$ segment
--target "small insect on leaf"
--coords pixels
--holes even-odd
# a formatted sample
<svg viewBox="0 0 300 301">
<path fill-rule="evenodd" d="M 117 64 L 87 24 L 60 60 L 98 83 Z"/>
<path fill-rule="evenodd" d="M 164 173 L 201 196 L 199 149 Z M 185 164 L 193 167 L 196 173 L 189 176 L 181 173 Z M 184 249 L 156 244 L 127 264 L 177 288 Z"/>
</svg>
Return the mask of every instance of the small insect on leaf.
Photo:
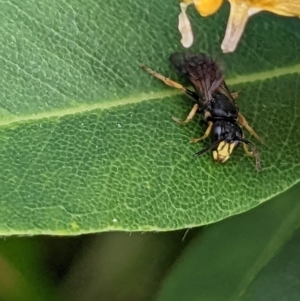
<svg viewBox="0 0 300 301">
<path fill-rule="evenodd" d="M 181 75 L 187 78 L 195 90 L 191 90 L 143 65 L 140 67 L 162 81 L 167 85 L 180 90 L 192 99 L 193 105 L 191 111 L 183 122 L 180 118 L 173 117 L 173 121 L 181 125 L 186 125 L 199 113 L 207 126 L 205 133 L 201 137 L 191 139 L 189 143 L 196 143 L 204 140 L 210 136 L 211 143 L 196 153 L 195 156 L 199 156 L 211 150 L 215 162 L 224 163 L 228 160 L 235 149 L 241 144 L 246 154 L 256 159 L 256 169 L 261 170 L 259 154 L 255 145 L 244 137 L 242 127 L 246 128 L 248 132 L 262 142 L 261 139 L 251 127 L 236 105 L 235 100 L 237 96 L 235 92 L 231 94 L 226 84 L 222 73 L 219 67 L 214 60 L 202 53 L 197 54 L 189 53 L 173 53 L 170 57 L 171 62 Z"/>
</svg>

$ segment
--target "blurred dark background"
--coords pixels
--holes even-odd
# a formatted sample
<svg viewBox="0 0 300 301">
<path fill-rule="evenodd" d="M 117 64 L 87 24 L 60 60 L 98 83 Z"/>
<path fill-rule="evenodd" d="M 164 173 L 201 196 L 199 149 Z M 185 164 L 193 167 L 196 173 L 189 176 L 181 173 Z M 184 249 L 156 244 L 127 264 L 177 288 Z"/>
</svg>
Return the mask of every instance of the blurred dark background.
<svg viewBox="0 0 300 301">
<path fill-rule="evenodd" d="M 82 300 L 91 301 L 96 300 L 123 301 L 154 300 L 157 292 L 162 284 L 170 269 L 183 251 L 199 231 L 199 227 L 191 230 L 184 230 L 162 233 L 145 233 L 137 232 L 133 233 L 113 232 L 85 235 L 74 237 L 51 237 L 47 236 L 2 238 L 0 242 L 0 300 L 8 301 L 37 300 L 67 300 L 78 301 Z"/>
</svg>

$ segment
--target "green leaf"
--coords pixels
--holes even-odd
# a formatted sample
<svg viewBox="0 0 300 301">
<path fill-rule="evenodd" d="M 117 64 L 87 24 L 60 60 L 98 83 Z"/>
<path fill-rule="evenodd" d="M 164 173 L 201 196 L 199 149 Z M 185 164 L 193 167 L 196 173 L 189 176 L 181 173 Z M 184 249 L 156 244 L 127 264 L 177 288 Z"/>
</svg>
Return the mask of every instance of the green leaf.
<svg viewBox="0 0 300 301">
<path fill-rule="evenodd" d="M 208 153 L 197 160 L 192 155 L 209 141 L 190 146 L 189 139 L 200 135 L 205 129 L 196 119 L 183 129 L 172 122 L 171 116 L 184 117 L 192 107 L 189 99 L 163 84 L 140 69 L 138 64 L 143 63 L 167 76 L 179 79 L 167 61 L 171 52 L 182 50 L 177 25 L 179 6 L 174 0 L 137 2 L 79 0 L 70 2 L 47 0 L 38 2 L 29 0 L 2 2 L 0 8 L 1 111 L 0 130 L 0 184 L 1 194 L 0 235 L 23 234 L 75 234 L 113 230 L 171 230 L 211 223 L 248 210 L 290 187 L 300 179 L 300 153 L 297 143 L 300 138 L 298 127 L 300 114 L 299 95 L 300 62 L 299 57 L 300 45 L 298 36 L 293 34 L 283 18 L 261 13 L 250 21 L 237 53 L 222 57 L 231 90 L 242 91 L 238 100 L 239 107 L 255 130 L 265 139 L 265 146 L 259 145 L 264 171 L 257 174 L 252 159 L 246 157 L 241 150 L 235 152 L 230 161 L 224 165 L 216 165 Z M 201 18 L 190 8 L 196 41 L 192 50 L 218 53 L 224 32 L 228 10 L 225 5 L 222 11 L 210 18 Z"/>
<path fill-rule="evenodd" d="M 175 300 L 222 301 L 286 300 L 290 301 L 299 300 L 299 284 L 300 280 L 299 269 L 299 231 L 300 223 L 299 218 L 300 210 L 299 199 L 300 183 L 294 187 L 270 202 L 251 211 L 208 227 L 201 232 L 187 249 L 174 267 L 162 288 L 156 300 L 161 301 Z"/>
</svg>

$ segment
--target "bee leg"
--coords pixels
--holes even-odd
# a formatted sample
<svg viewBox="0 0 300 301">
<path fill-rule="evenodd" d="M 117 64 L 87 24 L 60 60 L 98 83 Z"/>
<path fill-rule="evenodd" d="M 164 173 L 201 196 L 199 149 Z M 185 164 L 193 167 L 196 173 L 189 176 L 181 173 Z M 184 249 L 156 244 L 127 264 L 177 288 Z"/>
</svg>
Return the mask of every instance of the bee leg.
<svg viewBox="0 0 300 301">
<path fill-rule="evenodd" d="M 190 140 L 190 143 L 196 143 L 207 138 L 209 135 L 211 131 L 213 124 L 213 122 L 209 121 L 208 122 L 208 126 L 203 136 L 199 138 L 195 138 Z"/>
<path fill-rule="evenodd" d="M 251 135 L 252 135 L 258 140 L 262 143 L 263 143 L 263 142 L 262 138 L 260 138 L 248 123 L 244 116 L 240 113 L 238 113 L 238 121 L 243 128 L 244 126 Z"/>
<path fill-rule="evenodd" d="M 173 121 L 174 121 L 181 125 L 185 125 L 192 120 L 195 115 L 196 114 L 198 109 L 199 109 L 199 105 L 198 104 L 194 104 L 193 108 L 192 109 L 187 117 L 184 121 L 182 121 L 178 118 L 174 117 L 172 117 Z"/>
<path fill-rule="evenodd" d="M 238 96 L 239 92 L 233 92 L 235 93 L 231 93 L 232 98 L 235 100 L 239 97 Z"/>
<path fill-rule="evenodd" d="M 161 74 L 158 73 L 144 65 L 141 65 L 141 69 L 142 68 L 149 73 L 162 81 L 167 85 L 180 90 L 186 94 L 195 101 L 198 102 L 199 97 L 198 97 L 196 93 L 186 88 L 180 84 L 174 81 L 169 78 L 167 78 Z"/>
<path fill-rule="evenodd" d="M 256 148 L 252 148 L 253 150 L 254 151 L 249 151 L 248 145 L 244 142 L 242 142 L 244 151 L 245 151 L 246 155 L 253 157 L 256 159 L 256 168 L 257 170 L 261 170 L 260 157 L 258 152 Z M 244 139 L 243 141 L 245 141 Z"/>
<path fill-rule="evenodd" d="M 182 91 L 185 93 L 186 93 L 187 89 L 180 84 L 174 81 L 169 78 L 167 78 L 161 74 L 160 74 L 144 65 L 141 65 L 141 69 L 142 68 L 149 73 L 155 77 L 159 79 L 165 83 L 167 85 L 173 87 Z"/>
<path fill-rule="evenodd" d="M 249 150 L 248 146 L 244 143 L 243 144 L 242 142 L 244 151 L 246 154 L 247 155 L 251 157 L 255 157 L 254 156 L 253 152 Z"/>
</svg>

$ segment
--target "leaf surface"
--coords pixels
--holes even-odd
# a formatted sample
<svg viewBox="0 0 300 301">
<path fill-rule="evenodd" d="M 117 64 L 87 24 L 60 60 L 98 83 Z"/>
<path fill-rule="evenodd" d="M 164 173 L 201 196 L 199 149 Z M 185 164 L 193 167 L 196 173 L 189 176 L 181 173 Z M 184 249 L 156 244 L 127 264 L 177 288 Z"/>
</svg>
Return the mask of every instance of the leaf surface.
<svg viewBox="0 0 300 301">
<path fill-rule="evenodd" d="M 238 101 L 241 110 L 250 123 L 266 142 L 264 146 L 258 144 L 264 169 L 263 173 L 257 173 L 252 159 L 246 157 L 241 150 L 237 151 L 226 165 L 215 165 L 209 153 L 196 160 L 192 155 L 209 141 L 196 145 L 188 145 L 189 139 L 199 136 L 205 130 L 197 118 L 186 127 L 180 127 L 172 122 L 171 116 L 184 118 L 192 107 L 189 99 L 156 80 L 139 68 L 140 62 L 178 81 L 178 77 L 167 61 L 171 52 L 182 51 L 177 25 L 179 6 L 173 1 L 149 1 L 145 3 L 112 1 L 101 3 L 97 1 L 23 1 L 2 1 L 0 5 L 0 59 L 1 63 L 0 134 L 0 193 L 0 235 L 21 234 L 50 234 L 65 235 L 112 230 L 170 230 L 212 223 L 256 206 L 297 183 L 300 175 L 300 152 L 297 144 L 300 139 L 298 125 L 300 120 L 299 87 L 300 78 L 299 37 L 293 33 L 285 19 L 262 13 L 250 21 L 237 53 L 219 58 L 225 68 L 229 84 L 233 91 L 241 91 Z M 228 11 L 226 5 L 221 12 L 210 18 L 202 19 L 191 10 L 196 42 L 192 50 L 218 54 Z"/>
</svg>

